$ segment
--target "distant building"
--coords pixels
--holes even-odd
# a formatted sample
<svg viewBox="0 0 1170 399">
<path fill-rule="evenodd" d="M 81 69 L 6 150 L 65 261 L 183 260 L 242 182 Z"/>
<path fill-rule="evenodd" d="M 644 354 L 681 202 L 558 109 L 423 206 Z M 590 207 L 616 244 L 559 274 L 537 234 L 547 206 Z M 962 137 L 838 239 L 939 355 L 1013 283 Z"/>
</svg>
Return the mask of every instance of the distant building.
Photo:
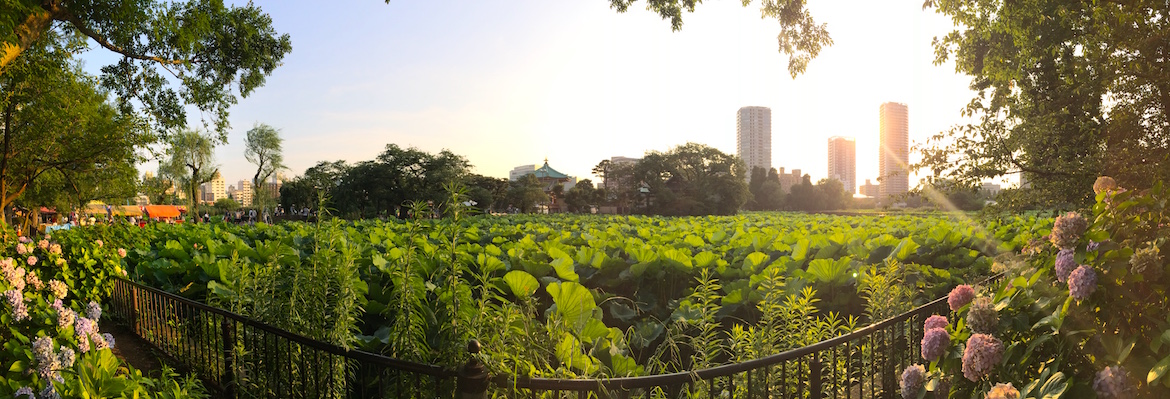
<svg viewBox="0 0 1170 399">
<path fill-rule="evenodd" d="M 625 179 L 620 179 L 608 176 L 602 176 L 602 181 L 599 187 L 611 191 L 620 190 L 626 187 L 629 182 L 624 181 Z M 610 162 L 612 166 L 625 165 L 631 165 L 641 161 L 641 158 L 637 158 L 621 156 L 615 156 L 610 158 Z"/>
<path fill-rule="evenodd" d="M 778 169 L 778 176 L 782 190 L 785 194 L 789 193 L 792 186 L 801 184 L 803 180 L 803 176 L 801 173 L 801 169 L 793 169 L 791 173 L 787 174 L 785 172 L 785 168 L 782 167 Z"/>
<path fill-rule="evenodd" d="M 212 180 L 200 186 L 200 200 L 205 203 L 212 204 L 218 200 L 224 198 L 228 198 L 226 191 L 225 181 L 219 172 L 216 172 L 213 176 Z"/>
<path fill-rule="evenodd" d="M 534 175 L 544 186 L 545 193 L 549 195 L 550 202 L 547 204 L 549 212 L 563 212 L 566 210 L 563 202 L 563 198 L 558 198 L 553 192 L 553 188 L 558 184 L 562 185 L 564 191 L 566 192 L 576 184 L 577 178 L 573 176 L 569 176 L 550 167 L 546 158 L 544 163 L 541 167 L 536 167 L 526 173 L 516 174 L 519 171 L 527 170 L 528 165 L 524 165 L 514 168 L 510 174 L 510 180 L 517 180 L 521 177 L 530 174 Z"/>
<path fill-rule="evenodd" d="M 880 194 L 880 188 L 878 184 L 872 184 L 870 179 L 866 179 L 865 184 L 860 186 L 860 194 L 870 197 L 878 197 Z"/>
<path fill-rule="evenodd" d="M 908 109 L 905 104 L 892 102 L 882 103 L 879 109 L 880 137 L 879 165 L 880 201 L 887 201 L 889 197 L 903 194 L 909 191 L 909 168 L 908 164 L 909 150 Z"/>
<path fill-rule="evenodd" d="M 835 136 L 828 139 L 828 172 L 829 178 L 836 179 L 842 183 L 846 191 L 850 194 L 856 193 L 857 186 L 856 181 L 856 143 L 854 138 L 848 137 Z"/>
<path fill-rule="evenodd" d="M 521 177 L 528 174 L 534 173 L 536 169 L 540 167 L 540 165 L 530 164 L 532 165 L 523 165 L 515 167 L 509 172 L 509 181 L 516 181 Z"/>
<path fill-rule="evenodd" d="M 997 184 L 989 183 L 982 183 L 980 190 L 981 194 L 988 198 L 993 198 L 997 196 L 1001 190 L 1001 186 Z"/>
<path fill-rule="evenodd" d="M 747 106 L 739 109 L 737 113 L 737 154 L 745 163 L 747 167 L 747 175 L 750 179 L 751 171 L 756 167 L 760 167 L 766 170 L 771 170 L 772 147 L 771 138 L 772 131 L 771 124 L 771 112 L 769 108 L 758 106 Z"/>
<path fill-rule="evenodd" d="M 250 207 L 253 203 L 253 189 L 252 182 L 248 180 L 241 180 L 237 183 L 239 188 L 232 197 L 234 199 L 244 207 Z"/>
</svg>

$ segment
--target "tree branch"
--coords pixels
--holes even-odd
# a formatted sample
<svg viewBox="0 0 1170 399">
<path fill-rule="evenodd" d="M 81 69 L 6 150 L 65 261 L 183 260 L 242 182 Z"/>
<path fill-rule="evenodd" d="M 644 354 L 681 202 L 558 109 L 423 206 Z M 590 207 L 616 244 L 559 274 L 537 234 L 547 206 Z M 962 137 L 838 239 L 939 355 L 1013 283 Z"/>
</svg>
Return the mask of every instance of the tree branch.
<svg viewBox="0 0 1170 399">
<path fill-rule="evenodd" d="M 59 4 L 53 4 L 50 10 L 55 19 L 72 24 L 80 32 L 84 35 L 92 39 L 104 48 L 130 58 L 145 61 L 151 61 L 164 65 L 180 65 L 189 62 L 197 62 L 194 60 L 176 60 L 166 59 L 154 56 L 135 53 L 109 42 L 106 38 L 90 28 L 79 18 L 58 5 Z"/>
</svg>

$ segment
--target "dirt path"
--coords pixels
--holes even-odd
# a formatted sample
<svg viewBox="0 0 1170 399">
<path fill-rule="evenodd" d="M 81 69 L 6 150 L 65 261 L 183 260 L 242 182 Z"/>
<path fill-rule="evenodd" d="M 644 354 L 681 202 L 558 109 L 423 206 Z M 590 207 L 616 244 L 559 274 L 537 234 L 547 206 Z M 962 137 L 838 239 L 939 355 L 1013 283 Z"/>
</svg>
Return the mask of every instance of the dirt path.
<svg viewBox="0 0 1170 399">
<path fill-rule="evenodd" d="M 126 327 L 108 320 L 101 320 L 99 327 L 102 332 L 110 333 L 115 338 L 115 345 L 112 350 L 114 355 L 128 363 L 135 368 L 142 371 L 146 375 L 157 375 L 157 371 L 161 370 L 160 354 L 155 351 L 149 344 L 136 335 Z"/>
</svg>

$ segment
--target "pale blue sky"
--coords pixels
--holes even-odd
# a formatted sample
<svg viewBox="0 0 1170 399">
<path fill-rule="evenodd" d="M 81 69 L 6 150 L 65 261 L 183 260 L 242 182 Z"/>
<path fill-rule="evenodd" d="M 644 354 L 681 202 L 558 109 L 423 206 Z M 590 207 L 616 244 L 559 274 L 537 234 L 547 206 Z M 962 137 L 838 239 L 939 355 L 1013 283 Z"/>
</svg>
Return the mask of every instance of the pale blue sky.
<svg viewBox="0 0 1170 399">
<path fill-rule="evenodd" d="M 911 141 L 919 141 L 960 121 L 959 110 L 971 99 L 967 77 L 954 74 L 952 65 L 932 66 L 931 38 L 949 31 L 951 21 L 921 8 L 921 1 L 813 0 L 809 6 L 818 21 L 827 23 L 835 43 L 810 64 L 808 71 L 794 80 L 786 73 L 787 57 L 777 52 L 775 20 L 760 20 L 757 5 L 742 8 L 737 0 L 709 1 L 687 16 L 682 32 L 671 32 L 669 24 L 639 4 L 623 15 L 609 9 L 607 0 L 500 0 L 468 1 L 284 0 L 254 2 L 272 17 L 277 31 L 292 35 L 293 50 L 263 86 L 232 109 L 230 143 L 217 149 L 217 160 L 228 182 L 249 178 L 255 169 L 243 159 L 243 134 L 257 121 L 282 129 L 289 175 L 298 175 L 318 161 L 343 159 L 352 162 L 372 159 L 388 142 L 434 152 L 445 148 L 467 157 L 480 174 L 503 177 L 516 165 L 540 163 L 546 156 L 554 168 L 585 179 L 598 161 L 614 156 L 639 156 L 647 150 L 662 151 L 691 140 L 735 153 L 735 113 L 739 107 L 756 104 L 773 110 L 773 166 L 809 172 L 814 181 L 826 176 L 826 138 L 837 135 L 857 137 L 858 183 L 877 175 L 878 106 L 888 100 L 909 105 Z"/>
</svg>

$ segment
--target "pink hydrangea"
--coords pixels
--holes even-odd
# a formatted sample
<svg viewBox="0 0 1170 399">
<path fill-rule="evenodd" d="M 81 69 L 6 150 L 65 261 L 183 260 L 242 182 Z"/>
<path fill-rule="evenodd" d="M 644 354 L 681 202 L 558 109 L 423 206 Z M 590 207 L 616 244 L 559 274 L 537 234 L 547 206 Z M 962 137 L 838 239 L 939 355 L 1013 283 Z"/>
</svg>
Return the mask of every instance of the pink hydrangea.
<svg viewBox="0 0 1170 399">
<path fill-rule="evenodd" d="M 921 353 L 923 358 L 928 361 L 937 361 L 943 354 L 950 343 L 951 338 L 948 332 L 943 328 L 933 328 L 925 332 L 921 344 Z"/>
<path fill-rule="evenodd" d="M 124 258 L 126 257 L 127 253 L 127 251 L 123 248 L 119 248 L 117 251 L 119 257 Z"/>
<path fill-rule="evenodd" d="M 1069 248 L 1073 248 L 1077 242 L 1081 238 L 1088 226 L 1088 223 L 1084 217 L 1075 212 L 1070 212 L 1062 216 L 1058 216 L 1054 223 L 1050 239 L 1055 246 L 1062 249 Z"/>
<path fill-rule="evenodd" d="M 935 328 L 946 328 L 949 324 L 946 316 L 938 315 L 932 315 L 925 320 L 924 325 L 923 331 L 928 331 Z"/>
<path fill-rule="evenodd" d="M 900 383 L 900 390 L 901 396 L 905 399 L 915 398 L 919 392 L 923 389 L 926 381 L 926 372 L 924 366 L 916 364 L 906 367 L 901 376 Z"/>
<path fill-rule="evenodd" d="M 36 256 L 30 256 L 27 258 L 27 262 L 29 266 L 32 266 L 36 264 L 38 260 Z"/>
<path fill-rule="evenodd" d="M 49 246 L 49 251 L 50 253 L 59 255 L 62 253 L 62 249 L 60 245 L 54 243 Z"/>
<path fill-rule="evenodd" d="M 1017 399 L 1021 396 L 1019 392 L 1011 383 L 999 383 L 993 386 L 986 396 L 986 399 Z"/>
<path fill-rule="evenodd" d="M 1068 281 L 1070 295 L 1075 299 L 1079 301 L 1086 299 L 1094 292 L 1097 284 L 1097 277 L 1095 272 L 1090 266 L 1082 265 L 1070 274 Z"/>
<path fill-rule="evenodd" d="M 957 311 L 964 306 L 970 303 L 975 298 L 976 294 L 972 286 L 965 284 L 956 287 L 948 294 L 948 303 L 952 311 Z"/>
<path fill-rule="evenodd" d="M 1004 347 L 1002 341 L 990 335 L 984 334 L 973 334 L 967 341 L 965 350 L 962 357 L 962 372 L 967 379 L 974 382 L 989 374 L 996 365 L 1002 361 L 1003 357 Z"/>
<path fill-rule="evenodd" d="M 18 254 L 23 255 L 27 254 L 28 251 L 24 245 L 20 243 L 16 244 L 16 249 Z"/>
<path fill-rule="evenodd" d="M 94 241 L 95 245 L 99 246 L 97 247 L 102 247 L 104 246 L 104 242 L 101 240 L 99 239 Z"/>
<path fill-rule="evenodd" d="M 43 239 L 38 242 L 38 247 L 43 250 L 48 249 L 49 245 L 49 241 Z"/>
<path fill-rule="evenodd" d="M 1060 282 L 1066 282 L 1069 275 L 1077 266 L 1075 259 L 1075 251 L 1072 249 L 1061 249 L 1058 254 L 1055 261 L 1055 269 L 1057 280 Z"/>
</svg>

